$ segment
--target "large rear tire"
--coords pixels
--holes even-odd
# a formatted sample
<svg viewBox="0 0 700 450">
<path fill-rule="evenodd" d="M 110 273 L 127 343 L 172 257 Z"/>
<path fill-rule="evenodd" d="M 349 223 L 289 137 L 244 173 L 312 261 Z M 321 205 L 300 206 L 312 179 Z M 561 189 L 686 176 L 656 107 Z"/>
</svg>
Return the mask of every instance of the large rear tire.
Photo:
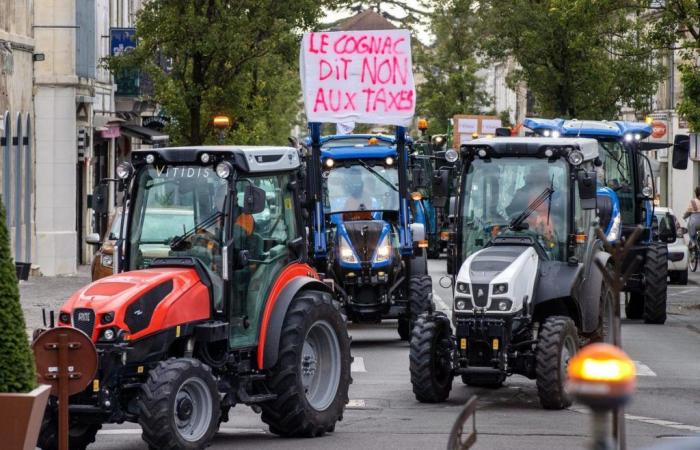
<svg viewBox="0 0 700 450">
<path fill-rule="evenodd" d="M 604 281 L 601 290 L 601 296 L 599 308 L 599 319 L 598 326 L 591 339 L 591 341 L 613 344 L 615 317 L 615 301 L 612 289 Z"/>
<path fill-rule="evenodd" d="M 139 423 L 143 429 L 142 438 L 150 447 L 165 450 L 192 450 L 204 448 L 218 430 L 220 415 L 220 400 L 217 385 L 210 368 L 197 359 L 187 358 L 172 358 L 159 363 L 157 367 L 151 370 L 146 381 L 142 386 L 138 402 L 139 414 Z"/>
<path fill-rule="evenodd" d="M 310 290 L 298 293 L 287 311 L 281 331 L 279 358 L 271 373 L 268 385 L 271 392 L 278 396 L 275 400 L 261 404 L 263 421 L 269 425 L 271 432 L 284 436 L 315 437 L 334 430 L 336 423 L 342 419 L 344 409 L 348 401 L 348 391 L 351 380 L 350 368 L 351 364 L 350 343 L 345 321 L 328 293 Z"/>
<path fill-rule="evenodd" d="M 667 290 L 668 262 L 667 258 L 668 254 L 667 245 L 660 243 L 652 243 L 646 251 L 646 259 L 644 267 L 644 305 L 643 314 L 644 322 L 648 324 L 664 324 L 667 317 Z"/>
<path fill-rule="evenodd" d="M 101 428 L 102 424 L 81 423 L 75 419 L 71 419 L 69 431 L 69 449 L 74 450 L 84 450 L 95 441 L 96 434 Z M 59 450 L 58 427 L 58 417 L 55 408 L 50 406 L 46 409 L 37 443 L 37 447 L 43 450 Z"/>
<path fill-rule="evenodd" d="M 562 409 L 572 405 L 572 399 L 565 387 L 568 363 L 578 350 L 578 337 L 575 324 L 570 318 L 562 316 L 551 316 L 544 321 L 539 332 L 536 350 L 536 383 L 541 406 L 546 409 Z"/>
<path fill-rule="evenodd" d="M 413 390 L 417 400 L 424 403 L 435 403 L 445 401 L 449 396 L 453 381 L 452 364 L 452 356 L 453 346 L 449 319 L 442 313 L 438 312 L 431 315 L 425 314 L 418 317 L 412 332 L 409 355 L 409 365 Z"/>
<path fill-rule="evenodd" d="M 432 294 L 432 278 L 428 275 L 414 275 L 409 280 L 409 297 L 408 301 L 409 309 L 408 315 L 399 318 L 397 329 L 400 337 L 402 341 L 406 341 L 410 340 L 411 332 L 415 323 L 416 318 L 423 313 L 433 309 Z"/>
</svg>

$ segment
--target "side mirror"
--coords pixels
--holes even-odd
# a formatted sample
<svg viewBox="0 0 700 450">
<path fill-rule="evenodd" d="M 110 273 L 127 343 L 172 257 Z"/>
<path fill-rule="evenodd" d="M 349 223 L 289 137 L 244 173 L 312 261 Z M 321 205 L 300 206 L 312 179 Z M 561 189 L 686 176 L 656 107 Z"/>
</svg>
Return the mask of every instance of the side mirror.
<svg viewBox="0 0 700 450">
<path fill-rule="evenodd" d="M 597 202 L 596 203 L 597 197 L 596 193 L 597 185 L 597 173 L 594 171 L 589 171 L 581 170 L 577 172 L 577 178 L 579 194 L 582 209 L 586 210 L 595 209 Z"/>
<path fill-rule="evenodd" d="M 410 226 L 412 237 L 413 242 L 416 242 L 425 240 L 425 228 L 424 224 L 420 223 L 411 223 Z"/>
<path fill-rule="evenodd" d="M 95 187 L 92 197 L 92 202 L 91 206 L 95 213 L 95 214 L 102 215 L 109 213 L 109 188 L 107 184 L 100 184 Z"/>
<path fill-rule="evenodd" d="M 449 170 L 443 170 L 438 171 L 434 176 L 432 182 L 433 186 L 432 187 L 434 197 L 445 197 L 448 195 L 449 187 Z"/>
<path fill-rule="evenodd" d="M 677 232 L 674 223 L 673 216 L 667 213 L 662 218 L 659 223 L 659 230 L 658 234 L 660 242 L 670 243 L 674 242 L 677 237 Z"/>
<path fill-rule="evenodd" d="M 98 246 L 102 244 L 99 233 L 90 233 L 92 234 L 88 234 L 85 238 L 85 242 L 90 245 L 94 245 Z"/>
<path fill-rule="evenodd" d="M 245 188 L 244 193 L 242 212 L 246 214 L 257 214 L 261 212 L 265 209 L 266 201 L 266 195 L 265 190 L 249 183 Z"/>
<path fill-rule="evenodd" d="M 497 127 L 495 131 L 495 136 L 500 137 L 510 137 L 511 135 L 511 129 L 507 127 Z"/>
<path fill-rule="evenodd" d="M 690 152 L 690 137 L 686 135 L 677 134 L 674 139 L 674 142 L 672 154 L 672 166 L 674 169 L 683 170 L 687 169 Z"/>
</svg>

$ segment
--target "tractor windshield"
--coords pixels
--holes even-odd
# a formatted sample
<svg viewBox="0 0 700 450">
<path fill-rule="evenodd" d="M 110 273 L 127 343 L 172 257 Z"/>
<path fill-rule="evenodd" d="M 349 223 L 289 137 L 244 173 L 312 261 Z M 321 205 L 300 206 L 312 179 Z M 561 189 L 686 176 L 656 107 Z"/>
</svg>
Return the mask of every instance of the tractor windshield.
<svg viewBox="0 0 700 450">
<path fill-rule="evenodd" d="M 466 257 L 485 246 L 491 238 L 498 236 L 531 236 L 545 249 L 551 259 L 561 260 L 565 258 L 566 245 L 568 184 L 567 165 L 562 159 L 550 162 L 546 159 L 513 157 L 495 159 L 488 161 L 477 159 L 470 164 L 464 177 L 461 236 L 463 255 Z"/>
<path fill-rule="evenodd" d="M 214 272 L 220 273 L 221 269 L 220 245 L 223 221 L 221 217 L 227 182 L 217 176 L 210 167 L 180 166 L 163 168 L 150 167 L 140 171 L 135 181 L 137 185 L 129 237 L 131 270 L 147 268 L 154 258 L 170 256 L 190 256 L 197 257 Z M 187 234 L 186 242 L 174 248 L 173 244 L 176 239 Z"/>
<path fill-rule="evenodd" d="M 399 206 L 398 183 L 398 174 L 394 165 L 386 165 L 384 159 L 379 162 L 367 159 L 363 160 L 355 160 L 351 163 L 338 160 L 336 167 L 323 173 L 325 181 L 324 190 L 325 210 L 330 213 L 374 211 L 397 211 Z"/>
</svg>

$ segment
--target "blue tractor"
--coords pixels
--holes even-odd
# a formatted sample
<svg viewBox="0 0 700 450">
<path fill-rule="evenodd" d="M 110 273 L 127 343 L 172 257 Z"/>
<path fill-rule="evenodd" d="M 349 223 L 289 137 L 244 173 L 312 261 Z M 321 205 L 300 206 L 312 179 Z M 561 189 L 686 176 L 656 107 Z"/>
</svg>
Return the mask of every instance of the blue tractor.
<svg viewBox="0 0 700 450">
<path fill-rule="evenodd" d="M 631 234 L 640 225 L 644 231 L 628 257 L 627 265 L 635 260 L 639 261 L 625 288 L 628 295 L 625 304 L 626 316 L 631 319 L 644 319 L 645 323 L 662 324 L 666 321 L 667 287 L 667 243 L 675 241 L 676 231 L 669 217 L 660 223 L 655 219 L 653 198 L 657 191 L 650 161 L 644 152 L 666 148 L 671 144 L 652 143 L 645 140 L 652 134 L 652 128 L 649 124 L 631 122 L 526 118 L 522 124 L 537 135 L 548 137 L 583 137 L 596 139 L 599 146 L 599 158 L 596 163 L 600 169 L 598 196 L 598 211 L 601 224 L 607 224 L 605 231 L 608 241 L 616 241 Z M 686 169 L 689 153 L 689 136 L 677 135 L 673 144 L 672 165 L 674 169 Z"/>
<path fill-rule="evenodd" d="M 312 153 L 307 159 L 307 190 L 311 196 L 313 213 L 313 257 L 316 268 L 333 281 L 343 303 L 344 311 L 350 320 L 357 323 L 378 323 L 384 319 L 398 319 L 398 333 L 403 340 L 408 340 L 413 322 L 419 314 L 432 308 L 432 282 L 427 270 L 425 227 L 415 221 L 408 172 L 408 150 L 410 143 L 406 138 L 404 128 L 397 127 L 396 136 L 376 135 L 339 135 L 320 137 L 320 124 L 310 124 L 311 136 L 305 141 Z"/>
</svg>

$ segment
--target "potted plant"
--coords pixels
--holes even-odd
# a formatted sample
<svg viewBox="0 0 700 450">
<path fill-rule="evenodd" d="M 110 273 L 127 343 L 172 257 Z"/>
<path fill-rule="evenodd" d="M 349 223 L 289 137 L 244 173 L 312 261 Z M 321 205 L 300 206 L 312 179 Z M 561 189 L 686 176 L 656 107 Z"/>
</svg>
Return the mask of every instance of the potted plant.
<svg viewBox="0 0 700 450">
<path fill-rule="evenodd" d="M 35 448 L 45 408 L 50 392 L 50 386 L 46 385 L 37 386 L 33 358 L 31 353 L 23 315 L 21 307 L 15 266 L 11 258 L 9 234 L 6 224 L 4 207 L 0 201 L 0 436 L 2 436 L 2 448 L 8 450 L 31 450 Z"/>
</svg>

